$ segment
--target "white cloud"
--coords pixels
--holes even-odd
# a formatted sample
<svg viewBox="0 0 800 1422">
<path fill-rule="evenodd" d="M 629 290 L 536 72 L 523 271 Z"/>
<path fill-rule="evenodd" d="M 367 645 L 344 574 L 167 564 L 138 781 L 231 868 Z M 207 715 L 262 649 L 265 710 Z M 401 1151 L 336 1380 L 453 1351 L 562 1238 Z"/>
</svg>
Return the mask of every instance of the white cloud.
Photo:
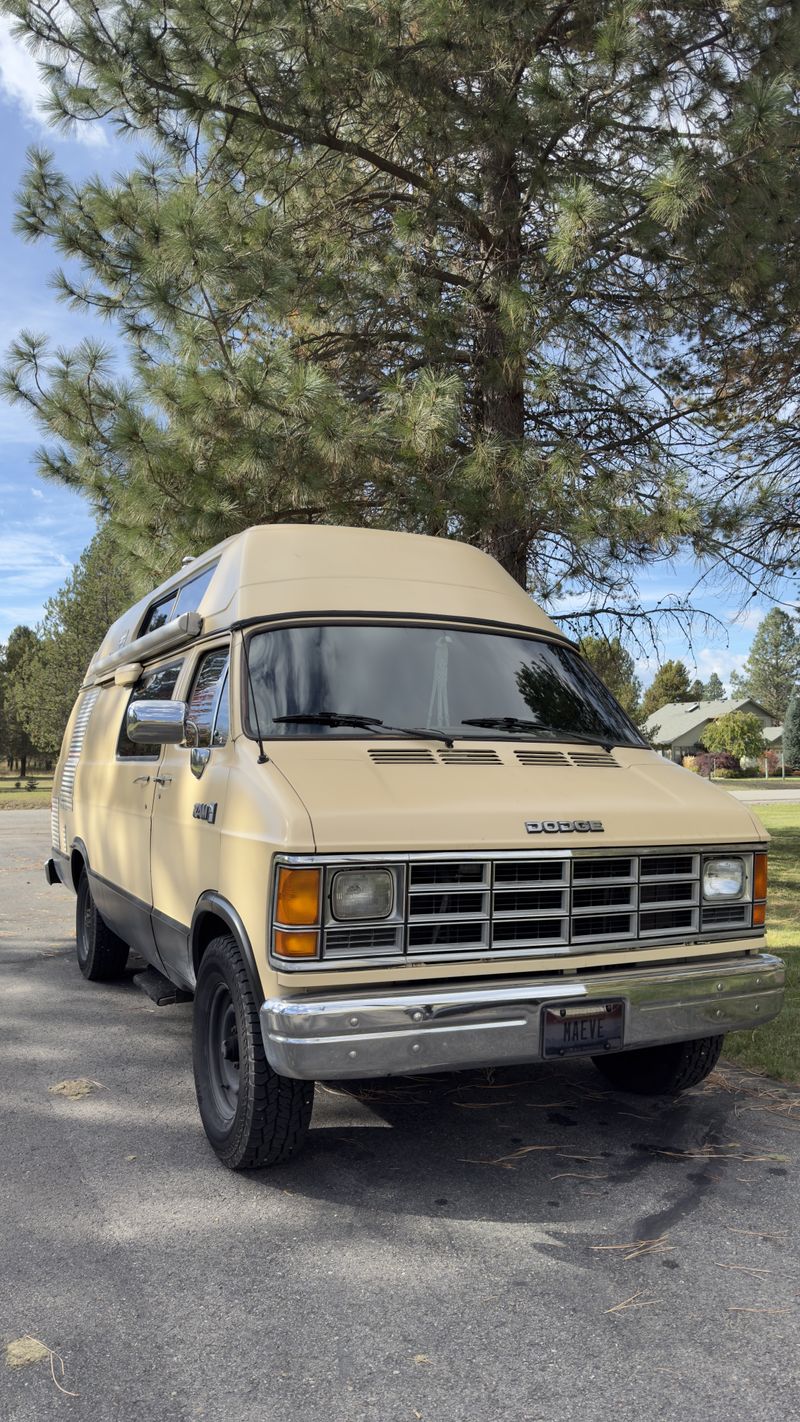
<svg viewBox="0 0 800 1422">
<path fill-rule="evenodd" d="M 45 498 L 44 492 L 40 489 L 35 487 L 31 487 L 30 492 L 33 497 L 40 500 L 44 500 Z"/>
<path fill-rule="evenodd" d="M 27 119 L 39 127 L 47 129 L 52 138 L 54 132 L 48 125 L 42 106 L 46 96 L 46 90 L 37 61 L 25 44 L 13 34 L 11 20 L 5 16 L 0 16 L 0 94 L 19 107 Z M 68 136 L 87 146 L 105 146 L 108 141 L 103 127 L 97 122 L 75 124 Z"/>
<path fill-rule="evenodd" d="M 58 549 L 50 538 L 40 534 L 15 529 L 0 532 L 0 594 L 3 602 L 15 601 L 19 598 L 28 599 L 38 593 L 49 592 L 54 584 L 64 580 L 72 568 L 72 563 Z"/>
</svg>

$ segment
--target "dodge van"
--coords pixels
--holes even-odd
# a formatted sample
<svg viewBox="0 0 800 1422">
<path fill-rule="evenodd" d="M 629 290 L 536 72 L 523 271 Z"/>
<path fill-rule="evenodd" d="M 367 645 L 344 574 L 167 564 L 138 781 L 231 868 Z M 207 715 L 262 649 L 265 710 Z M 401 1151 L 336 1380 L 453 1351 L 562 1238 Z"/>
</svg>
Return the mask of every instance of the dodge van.
<svg viewBox="0 0 800 1422">
<path fill-rule="evenodd" d="M 93 658 L 69 721 L 55 775 L 48 879 L 76 893 L 77 965 L 97 983 L 123 975 L 131 948 L 148 965 L 136 978 L 156 1002 L 193 1001 L 193 1064 L 200 1115 L 212 1147 L 231 1169 L 286 1161 L 308 1131 L 315 1080 L 377 1077 L 589 1057 L 615 1089 L 673 1094 L 700 1082 L 715 1064 L 726 1032 L 758 1027 L 781 1010 L 784 964 L 764 950 L 768 836 L 746 806 L 655 753 L 565 635 L 492 558 L 457 541 L 383 531 L 295 525 L 252 527 L 190 562 L 116 621 Z"/>
</svg>

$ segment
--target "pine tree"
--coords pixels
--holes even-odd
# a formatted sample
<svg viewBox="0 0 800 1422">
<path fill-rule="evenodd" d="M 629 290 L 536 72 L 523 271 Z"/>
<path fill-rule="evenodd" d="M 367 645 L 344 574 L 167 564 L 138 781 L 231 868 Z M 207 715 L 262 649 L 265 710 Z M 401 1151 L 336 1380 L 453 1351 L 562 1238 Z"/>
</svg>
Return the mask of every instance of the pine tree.
<svg viewBox="0 0 800 1422">
<path fill-rule="evenodd" d="M 28 759 L 36 752 L 44 749 L 32 740 L 20 714 L 17 693 L 22 668 L 37 644 L 36 633 L 28 626 L 20 625 L 11 630 L 5 647 L 0 647 L 0 751 L 10 765 L 17 768 L 21 777 L 25 777 Z"/>
<path fill-rule="evenodd" d="M 749 697 L 762 704 L 779 721 L 783 720 L 792 690 L 800 678 L 800 624 L 781 609 L 775 607 L 765 617 L 756 631 L 748 658 L 741 673 L 734 673 L 732 680 L 735 695 L 742 697 Z"/>
<path fill-rule="evenodd" d="M 642 715 L 645 719 L 668 704 L 691 700 L 689 676 L 685 664 L 678 660 L 671 660 L 664 663 L 658 670 L 652 682 L 645 692 L 642 701 Z"/>
<path fill-rule="evenodd" d="M 717 673 L 713 672 L 708 681 L 704 684 L 702 699 L 711 701 L 715 701 L 725 699 L 725 689 L 722 681 Z"/>
<path fill-rule="evenodd" d="M 784 762 L 787 767 L 800 770 L 800 688 L 794 686 L 789 701 L 784 722 L 783 739 L 783 750 Z"/>
<path fill-rule="evenodd" d="M 699 678 L 695 678 L 690 684 L 687 693 L 687 700 L 700 701 L 704 698 L 704 686 L 702 682 Z"/>
<path fill-rule="evenodd" d="M 354 4 L 150 0 L 98 10 L 94 0 L 1 0 L 46 60 L 54 122 L 103 118 L 157 146 L 117 180 L 70 183 L 44 151 L 32 153 L 17 218 L 26 237 L 52 239 L 74 266 L 57 277 L 65 299 L 118 321 L 131 349 L 131 374 L 119 378 L 97 343 L 54 353 L 40 337 L 23 332 L 8 358 L 6 390 L 35 410 L 50 438 L 40 472 L 84 489 L 154 574 L 248 523 L 273 519 L 342 520 L 455 535 L 481 544 L 542 597 L 586 588 L 593 607 L 635 603 L 634 569 L 682 550 L 769 577 L 800 549 L 794 470 L 759 477 L 758 463 L 765 437 L 754 369 L 768 345 L 794 349 L 793 234 L 797 206 L 799 33 L 789 4 L 739 6 L 728 18 L 714 5 L 551 4 L 536 0 Z"/>
<path fill-rule="evenodd" d="M 8 677 L 8 690 L 18 719 L 33 745 L 42 752 L 59 753 L 64 729 L 87 666 L 109 626 L 134 599 L 134 588 L 120 565 L 119 551 L 108 529 L 97 534 L 60 590 L 45 605 L 44 617 L 35 637 Z"/>
<path fill-rule="evenodd" d="M 592 636 L 585 636 L 579 640 L 579 647 L 582 654 L 635 724 L 640 716 L 641 685 L 635 673 L 635 663 L 617 636 L 610 639 Z"/>
</svg>

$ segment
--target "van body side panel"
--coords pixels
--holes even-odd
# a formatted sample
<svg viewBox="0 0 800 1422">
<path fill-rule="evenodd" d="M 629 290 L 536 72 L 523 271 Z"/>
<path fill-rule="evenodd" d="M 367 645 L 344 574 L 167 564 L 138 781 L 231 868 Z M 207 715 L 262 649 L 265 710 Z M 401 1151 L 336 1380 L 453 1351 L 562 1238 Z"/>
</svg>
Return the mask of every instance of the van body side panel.
<svg viewBox="0 0 800 1422">
<path fill-rule="evenodd" d="M 203 892 L 216 888 L 219 878 L 220 823 L 227 809 L 230 766 L 230 746 L 214 748 L 200 779 L 191 773 L 189 749 L 175 745 L 165 747 L 158 774 L 166 783 L 157 785 L 153 809 L 151 843 L 151 863 L 153 898 L 153 931 L 165 970 L 172 981 L 191 988 L 194 982 L 189 941 L 189 932 L 194 905 Z"/>
<path fill-rule="evenodd" d="M 90 721 L 77 773 L 70 841 L 81 840 L 88 854 L 92 893 L 100 913 L 117 933 L 149 961 L 160 967 L 151 927 L 150 825 L 158 758 L 117 759 L 116 750 L 120 726 L 130 692 L 128 687 L 103 686 Z"/>
<path fill-rule="evenodd" d="M 277 990 L 277 976 L 268 963 L 268 944 L 272 866 L 275 853 L 313 853 L 314 843 L 311 822 L 304 805 L 273 762 L 259 765 L 257 747 L 240 734 L 235 741 L 235 756 L 228 781 L 226 802 L 219 812 L 219 893 L 234 906 L 242 921 L 253 950 L 256 965 L 265 994 Z"/>
</svg>

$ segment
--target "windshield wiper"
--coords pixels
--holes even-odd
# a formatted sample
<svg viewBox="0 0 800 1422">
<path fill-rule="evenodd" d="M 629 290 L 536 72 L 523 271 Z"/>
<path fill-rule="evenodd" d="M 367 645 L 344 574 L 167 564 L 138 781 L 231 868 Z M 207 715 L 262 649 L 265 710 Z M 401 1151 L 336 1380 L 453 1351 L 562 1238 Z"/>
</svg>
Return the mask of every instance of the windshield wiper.
<svg viewBox="0 0 800 1422">
<path fill-rule="evenodd" d="M 388 726 L 378 718 L 328 711 L 313 713 L 301 713 L 272 717 L 274 723 L 314 724 L 343 727 L 351 726 L 380 734 L 398 734 L 416 738 L 440 740 L 449 747 L 453 747 L 453 738 L 442 730 L 429 728 L 403 727 Z"/>
<path fill-rule="evenodd" d="M 509 716 L 497 717 L 462 718 L 462 724 L 493 729 L 535 733 L 567 742 L 579 742 L 597 745 L 610 751 L 613 741 L 609 736 L 600 734 L 591 735 L 573 731 L 567 731 L 555 726 Z"/>
</svg>

